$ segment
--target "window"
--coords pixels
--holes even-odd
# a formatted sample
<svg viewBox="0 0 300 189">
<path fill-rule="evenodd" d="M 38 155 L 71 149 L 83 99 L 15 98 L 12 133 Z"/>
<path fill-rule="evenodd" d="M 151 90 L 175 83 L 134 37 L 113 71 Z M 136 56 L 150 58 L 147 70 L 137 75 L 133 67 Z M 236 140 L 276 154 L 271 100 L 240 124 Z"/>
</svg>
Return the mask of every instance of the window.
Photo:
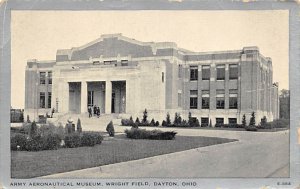
<svg viewBox="0 0 300 189">
<path fill-rule="evenodd" d="M 238 65 L 236 64 L 230 64 L 229 67 L 229 79 L 234 80 L 234 79 L 238 79 Z"/>
<path fill-rule="evenodd" d="M 198 80 L 198 66 L 190 66 L 190 80 L 193 81 Z"/>
<path fill-rule="evenodd" d="M 217 80 L 225 80 L 225 65 L 217 65 Z"/>
<path fill-rule="evenodd" d="M 178 78 L 181 78 L 182 76 L 182 65 L 178 65 Z"/>
<path fill-rule="evenodd" d="M 88 91 L 88 106 L 94 106 L 94 91 Z"/>
<path fill-rule="evenodd" d="M 210 104 L 209 100 L 210 102 L 209 91 L 207 90 L 203 90 L 202 93 L 202 109 L 209 109 L 209 102 Z"/>
<path fill-rule="evenodd" d="M 48 84 L 52 84 L 52 72 L 50 70 L 48 73 Z"/>
<path fill-rule="evenodd" d="M 225 90 L 221 89 L 217 89 L 219 90 L 216 90 L 216 109 L 224 109 L 225 105 Z"/>
<path fill-rule="evenodd" d="M 190 109 L 197 109 L 197 90 L 191 90 L 190 93 Z"/>
<path fill-rule="evenodd" d="M 237 109 L 238 104 L 237 99 L 237 94 L 238 94 L 237 90 L 229 90 L 229 109 Z"/>
<path fill-rule="evenodd" d="M 202 66 L 202 80 L 210 80 L 210 66 L 209 65 L 206 65 Z"/>
<path fill-rule="evenodd" d="M 224 118 L 216 118 L 216 127 L 222 127 L 220 126 L 224 125 Z"/>
<path fill-rule="evenodd" d="M 164 83 L 164 72 L 162 72 L 162 83 Z"/>
<path fill-rule="evenodd" d="M 231 124 L 237 124 L 237 118 L 228 118 L 228 123 Z"/>
<path fill-rule="evenodd" d="M 46 77 L 46 72 L 40 72 L 40 84 L 45 84 L 46 82 L 45 83 Z"/>
<path fill-rule="evenodd" d="M 48 92 L 48 108 L 51 108 L 51 101 L 52 93 L 50 92 Z"/>
<path fill-rule="evenodd" d="M 178 93 L 178 107 L 179 107 L 183 106 L 181 104 L 181 99 L 182 101 L 181 97 L 181 93 Z"/>
<path fill-rule="evenodd" d="M 209 124 L 209 118 L 207 117 L 202 117 L 201 120 L 201 127 L 207 127 Z"/>
<path fill-rule="evenodd" d="M 121 60 L 121 66 L 128 66 L 128 60 Z"/>
<path fill-rule="evenodd" d="M 40 92 L 40 108 L 45 108 L 45 93 L 44 92 Z"/>
</svg>

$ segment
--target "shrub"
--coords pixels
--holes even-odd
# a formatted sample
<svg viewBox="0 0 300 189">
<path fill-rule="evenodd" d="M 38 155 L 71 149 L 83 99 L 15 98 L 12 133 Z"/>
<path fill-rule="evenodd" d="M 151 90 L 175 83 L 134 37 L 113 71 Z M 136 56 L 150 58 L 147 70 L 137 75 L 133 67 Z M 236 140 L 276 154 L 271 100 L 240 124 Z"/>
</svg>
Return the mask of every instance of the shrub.
<svg viewBox="0 0 300 189">
<path fill-rule="evenodd" d="M 245 129 L 247 131 L 257 131 L 258 130 L 256 126 L 246 126 Z"/>
<path fill-rule="evenodd" d="M 31 123 L 29 116 L 28 114 L 27 117 L 27 121 L 25 122 L 30 123 Z"/>
<path fill-rule="evenodd" d="M 167 124 L 165 120 L 162 121 L 162 126 L 165 126 L 163 127 L 167 126 Z"/>
<path fill-rule="evenodd" d="M 61 140 L 61 137 L 57 134 L 55 133 L 51 133 L 51 134 L 46 135 L 42 137 L 42 143 L 43 145 L 42 150 L 55 150 L 59 148 Z"/>
<path fill-rule="evenodd" d="M 146 108 L 143 113 L 143 116 L 142 123 L 147 123 L 148 121 L 147 122 L 148 113 Z"/>
<path fill-rule="evenodd" d="M 101 144 L 103 139 L 103 137 L 99 134 L 101 133 L 91 132 L 85 132 L 87 133 L 83 133 L 81 137 L 81 146 L 95 146 L 97 144 Z"/>
<path fill-rule="evenodd" d="M 155 123 L 155 122 L 154 118 L 153 118 L 150 123 L 150 126 L 156 126 Z"/>
<path fill-rule="evenodd" d="M 45 140 L 44 142 L 42 138 L 40 135 L 36 135 L 32 137 L 27 140 L 26 143 L 25 147 L 27 151 L 40 151 L 44 149 L 44 147 L 45 143 L 44 145 Z"/>
<path fill-rule="evenodd" d="M 10 139 L 11 145 L 11 150 L 25 150 L 26 144 L 27 138 L 26 140 L 26 136 L 27 135 L 18 133 L 14 135 L 12 136 L 11 137 L 11 141 Z"/>
<path fill-rule="evenodd" d="M 82 132 L 81 121 L 78 117 L 77 124 L 77 132 L 81 133 Z"/>
<path fill-rule="evenodd" d="M 155 129 L 156 130 L 149 130 L 141 129 L 131 128 L 130 130 L 126 129 L 125 131 L 126 135 L 128 138 L 137 139 L 142 139 L 159 140 L 171 140 L 175 138 L 175 136 L 177 133 L 173 131 L 169 131 L 165 132 Z"/>
<path fill-rule="evenodd" d="M 30 134 L 29 132 L 30 137 L 35 137 L 33 136 L 37 135 L 37 131 L 38 129 L 37 125 L 35 121 L 33 121 L 30 128 Z"/>
<path fill-rule="evenodd" d="M 156 121 L 155 123 L 155 127 L 156 125 L 158 128 L 159 124 L 159 121 Z"/>
<path fill-rule="evenodd" d="M 121 124 L 124 126 L 134 126 L 134 122 L 132 118 L 132 117 L 131 115 L 129 119 L 121 119 Z"/>
<path fill-rule="evenodd" d="M 242 127 L 245 128 L 247 124 L 246 123 L 246 118 L 245 114 L 243 114 L 242 121 Z"/>
<path fill-rule="evenodd" d="M 108 131 L 109 136 L 113 137 L 115 134 L 114 125 L 113 127 L 113 123 L 114 122 L 110 121 L 106 128 L 107 133 Z"/>
<path fill-rule="evenodd" d="M 167 113 L 166 122 L 166 126 L 171 126 L 171 122 L 170 115 L 171 114 Z"/>
<path fill-rule="evenodd" d="M 137 116 L 135 123 L 137 126 L 140 125 L 140 121 L 138 117 Z"/>
<path fill-rule="evenodd" d="M 249 124 L 249 126 L 255 126 L 256 122 L 255 124 L 255 112 L 252 112 Z"/>
<path fill-rule="evenodd" d="M 66 147 L 71 148 L 79 147 L 81 144 L 81 138 L 79 134 L 77 133 L 74 133 L 66 135 L 64 139 L 65 145 Z"/>
<path fill-rule="evenodd" d="M 267 119 L 265 115 L 261 120 L 260 124 L 262 128 L 263 127 L 266 127 L 267 123 Z"/>
</svg>

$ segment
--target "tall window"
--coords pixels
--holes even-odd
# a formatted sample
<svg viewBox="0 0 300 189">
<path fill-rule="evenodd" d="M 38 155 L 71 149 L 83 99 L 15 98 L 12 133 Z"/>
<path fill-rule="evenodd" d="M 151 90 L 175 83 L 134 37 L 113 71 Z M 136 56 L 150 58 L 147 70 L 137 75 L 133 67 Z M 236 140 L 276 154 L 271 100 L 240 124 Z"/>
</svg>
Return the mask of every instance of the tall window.
<svg viewBox="0 0 300 189">
<path fill-rule="evenodd" d="M 48 73 L 48 84 L 52 84 L 52 72 L 50 70 Z"/>
<path fill-rule="evenodd" d="M 48 108 L 51 108 L 51 101 L 52 93 L 50 92 L 48 92 Z"/>
<path fill-rule="evenodd" d="M 210 66 L 208 65 L 203 65 L 202 68 L 202 80 L 210 80 Z"/>
<path fill-rule="evenodd" d="M 198 80 L 198 66 L 190 66 L 190 80 L 193 81 Z"/>
<path fill-rule="evenodd" d="M 217 93 L 216 98 L 216 109 L 224 109 L 225 107 L 225 91 L 223 90 L 217 90 L 216 93 Z"/>
<path fill-rule="evenodd" d="M 88 91 L 88 106 L 93 106 L 94 104 L 94 91 Z"/>
<path fill-rule="evenodd" d="M 178 65 L 178 78 L 181 78 L 182 76 L 182 65 Z"/>
<path fill-rule="evenodd" d="M 45 93 L 44 92 L 40 92 L 40 108 L 45 108 Z"/>
<path fill-rule="evenodd" d="M 237 124 L 237 118 L 228 118 L 228 123 L 231 124 Z"/>
<path fill-rule="evenodd" d="M 164 83 L 164 72 L 162 72 L 162 83 Z"/>
<path fill-rule="evenodd" d="M 217 80 L 225 80 L 225 65 L 221 64 L 223 65 L 217 65 L 216 69 L 217 67 Z"/>
<path fill-rule="evenodd" d="M 237 90 L 229 90 L 229 109 L 237 109 L 238 104 L 237 95 L 237 93 L 238 95 Z"/>
<path fill-rule="evenodd" d="M 191 90 L 190 93 L 190 109 L 197 109 L 197 95 L 198 97 L 197 92 L 198 94 L 197 90 Z"/>
<path fill-rule="evenodd" d="M 209 92 L 208 90 L 203 90 L 202 93 L 202 109 L 209 109 L 209 105 L 210 101 L 209 103 L 210 99 Z"/>
<path fill-rule="evenodd" d="M 45 84 L 46 82 L 46 72 L 40 72 L 40 84 Z"/>
<path fill-rule="evenodd" d="M 229 79 L 234 80 L 234 79 L 238 79 L 238 65 L 236 64 L 230 64 L 229 67 Z"/>
<path fill-rule="evenodd" d="M 181 93 L 178 93 L 178 107 L 181 107 L 182 106 L 181 101 L 182 100 L 181 97 Z"/>
</svg>

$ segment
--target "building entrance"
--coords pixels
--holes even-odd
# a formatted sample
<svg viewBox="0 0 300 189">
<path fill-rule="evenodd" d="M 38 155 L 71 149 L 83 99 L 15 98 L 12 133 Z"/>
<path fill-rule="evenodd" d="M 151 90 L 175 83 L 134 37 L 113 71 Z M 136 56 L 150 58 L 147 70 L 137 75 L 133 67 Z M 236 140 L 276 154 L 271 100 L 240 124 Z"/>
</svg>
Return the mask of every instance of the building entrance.
<svg viewBox="0 0 300 189">
<path fill-rule="evenodd" d="M 111 107 L 111 112 L 114 113 L 125 113 L 126 111 L 126 81 L 112 81 L 112 90 Z"/>
<path fill-rule="evenodd" d="M 80 113 L 81 96 L 81 83 L 79 82 L 70 82 L 69 85 L 69 112 L 76 113 Z"/>
</svg>

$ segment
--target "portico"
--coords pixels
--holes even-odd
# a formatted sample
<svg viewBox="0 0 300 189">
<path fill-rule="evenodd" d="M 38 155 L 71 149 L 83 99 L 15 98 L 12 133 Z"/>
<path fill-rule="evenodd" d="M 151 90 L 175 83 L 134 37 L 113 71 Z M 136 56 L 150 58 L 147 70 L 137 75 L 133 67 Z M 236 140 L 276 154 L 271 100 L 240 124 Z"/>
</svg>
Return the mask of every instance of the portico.
<svg viewBox="0 0 300 189">
<path fill-rule="evenodd" d="M 115 81 L 107 80 L 105 81 L 90 81 L 72 82 L 68 82 L 69 90 L 68 100 L 69 104 L 69 108 L 68 112 L 75 113 L 86 113 L 88 106 L 95 106 L 100 108 L 100 112 L 105 114 L 116 113 L 126 113 L 126 80 Z"/>
</svg>

